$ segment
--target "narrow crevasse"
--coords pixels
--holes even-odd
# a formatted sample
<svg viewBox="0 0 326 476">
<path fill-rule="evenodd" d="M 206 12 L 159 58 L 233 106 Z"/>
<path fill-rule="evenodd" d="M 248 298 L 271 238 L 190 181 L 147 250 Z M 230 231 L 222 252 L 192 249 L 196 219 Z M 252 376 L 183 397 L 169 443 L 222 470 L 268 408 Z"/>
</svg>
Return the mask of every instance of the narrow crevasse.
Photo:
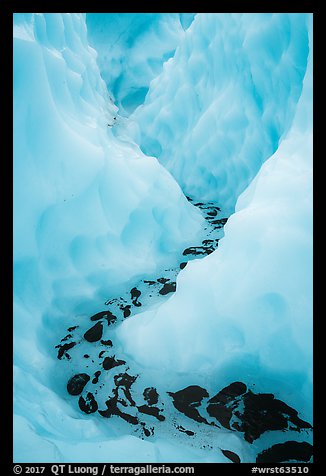
<svg viewBox="0 0 326 476">
<path fill-rule="evenodd" d="M 275 461 L 283 451 L 290 460 L 310 461 L 311 455 L 311 103 L 311 63 L 307 65 L 311 16 L 302 14 L 242 15 L 199 14 L 182 19 L 176 14 L 134 18 L 87 14 L 88 39 L 85 14 L 16 14 L 14 23 L 15 137 L 15 461 L 181 461 L 232 462 Z M 87 41 L 103 41 L 98 58 Z M 111 33 L 95 37 L 102 20 Z M 118 63 L 126 50 L 127 72 Z M 227 223 L 223 240 L 223 226 L 237 203 L 235 212 Z M 156 155 L 171 174 L 155 159 L 140 151 Z M 275 152 L 257 174 L 261 164 Z M 116 97 L 119 111 L 111 99 Z M 152 66 L 145 75 L 147 62 Z"/>
</svg>

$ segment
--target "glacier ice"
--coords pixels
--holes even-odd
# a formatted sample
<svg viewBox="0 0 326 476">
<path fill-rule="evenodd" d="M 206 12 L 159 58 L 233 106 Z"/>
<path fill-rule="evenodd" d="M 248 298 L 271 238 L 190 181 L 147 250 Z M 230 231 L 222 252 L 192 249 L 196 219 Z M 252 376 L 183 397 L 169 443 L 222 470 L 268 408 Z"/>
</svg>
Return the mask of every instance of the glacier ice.
<svg viewBox="0 0 326 476">
<path fill-rule="evenodd" d="M 301 90 L 308 56 L 308 36 L 307 17 L 302 14 L 198 14 L 188 29 L 173 58 L 163 64 L 163 72 L 152 81 L 144 103 L 132 115 L 128 128 L 145 153 L 156 156 L 171 172 L 186 193 L 198 196 L 202 199 L 218 201 L 233 211 L 236 199 L 257 173 L 262 163 L 276 151 L 280 140 L 289 128 Z"/>
<path fill-rule="evenodd" d="M 229 462 L 233 452 L 244 463 L 269 456 L 262 451 L 292 439 L 296 445 L 311 443 L 312 401 L 312 209 L 311 14 L 55 14 L 14 14 L 14 462 L 147 462 Z M 252 424 L 235 417 L 255 400 L 274 406 L 275 430 L 253 434 Z M 69 378 L 87 373 L 91 375 L 71 395 L 67 389 Z M 217 420 L 226 397 L 233 409 L 228 422 Z M 94 411 L 94 394 L 102 416 Z M 238 433 L 227 428 L 230 424 L 238 424 Z M 283 431 L 288 424 L 298 431 Z"/>
<path fill-rule="evenodd" d="M 290 133 L 285 138 L 277 151 L 262 167 L 258 175 L 238 200 L 236 211 L 225 226 L 225 236 L 221 241 L 218 251 L 201 260 L 191 262 L 178 276 L 176 294 L 157 309 L 142 314 L 138 320 L 127 320 L 120 326 L 118 333 L 123 345 L 142 366 L 159 370 L 159 380 L 163 379 L 162 373 L 166 372 L 167 378 L 172 367 L 185 377 L 184 384 L 190 384 L 196 375 L 199 382 L 206 382 L 208 368 L 214 376 L 211 381 L 214 386 L 217 377 L 223 384 L 231 379 L 240 380 L 249 375 L 256 380 L 255 385 L 262 391 L 266 391 L 271 382 L 279 380 L 279 391 L 285 393 L 295 406 L 311 417 L 312 323 L 312 144 L 311 125 L 307 124 L 307 118 L 312 118 L 310 80 L 308 69 L 304 93 L 301 97 Z"/>
<path fill-rule="evenodd" d="M 163 13 L 115 13 L 105 14 L 101 13 L 95 14 L 87 14 L 86 22 L 90 44 L 95 48 L 98 54 L 97 59 L 101 74 L 106 83 L 118 106 L 120 115 L 129 115 L 138 106 L 142 103 L 148 91 L 150 83 L 161 71 L 165 61 L 172 57 L 180 40 L 184 36 L 184 32 L 190 25 L 195 15 L 188 13 L 179 14 Z"/>
</svg>

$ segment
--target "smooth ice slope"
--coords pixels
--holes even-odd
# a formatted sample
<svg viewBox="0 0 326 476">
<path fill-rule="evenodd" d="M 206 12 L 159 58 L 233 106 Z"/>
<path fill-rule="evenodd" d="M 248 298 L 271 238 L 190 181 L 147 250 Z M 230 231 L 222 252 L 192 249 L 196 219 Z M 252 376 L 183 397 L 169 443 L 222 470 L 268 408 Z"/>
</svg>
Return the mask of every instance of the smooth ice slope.
<svg viewBox="0 0 326 476">
<path fill-rule="evenodd" d="M 164 62 L 173 56 L 174 52 L 184 35 L 184 31 L 192 22 L 194 14 L 188 13 L 183 14 L 175 13 L 88 13 L 87 18 L 87 26 L 89 42 L 96 50 L 98 54 L 97 61 L 103 78 L 114 97 L 115 102 L 119 108 L 119 114 L 127 115 L 143 102 L 148 91 L 151 80 L 161 72 Z"/>
<path fill-rule="evenodd" d="M 238 380 L 254 386 L 256 392 L 271 392 L 297 409 L 303 417 L 311 419 L 312 394 L 311 390 L 312 378 L 312 77 L 310 60 L 304 86 L 304 91 L 299 103 L 293 126 L 275 154 L 264 164 L 256 178 L 238 200 L 236 211 L 225 227 L 225 235 L 216 251 L 204 259 L 192 262 L 178 275 L 176 294 L 158 309 L 141 315 L 137 319 L 124 322 L 117 332 L 123 347 L 141 367 L 149 368 L 160 384 L 173 389 L 185 385 L 204 385 L 211 391 Z M 274 437 L 266 435 L 265 442 Z"/>
<path fill-rule="evenodd" d="M 58 450 L 46 441 L 74 439 L 97 433 L 88 422 L 78 421 L 79 416 L 52 391 L 58 380 L 51 372 L 52 359 L 56 358 L 55 344 L 67 320 L 77 315 L 82 319 L 89 313 L 97 311 L 111 293 L 119 292 L 137 275 L 145 275 L 174 262 L 176 256 L 198 236 L 203 219 L 197 210 L 190 205 L 169 173 L 153 158 L 145 157 L 135 144 L 114 138 L 111 128 L 118 108 L 110 101 L 104 81 L 100 78 L 95 51 L 88 45 L 85 16 L 81 14 L 16 14 L 14 18 L 14 311 L 15 413 L 20 416 L 14 429 L 19 436 L 15 446 L 16 459 L 30 461 L 51 461 Z M 35 442 L 28 452 L 23 446 L 27 442 Z M 39 444 L 39 437 L 47 440 Z"/>
<path fill-rule="evenodd" d="M 135 122 L 129 125 L 129 133 L 133 135 L 145 153 L 157 157 L 171 172 L 186 193 L 197 197 L 201 200 L 216 200 L 232 210 L 239 195 L 247 186 L 258 171 L 262 163 L 276 151 L 280 140 L 289 128 L 301 90 L 308 54 L 307 16 L 303 14 L 208 14 L 196 14 L 194 20 L 185 33 L 173 57 L 164 64 L 162 73 L 152 81 L 143 106 L 139 107 L 131 117 Z"/>
</svg>

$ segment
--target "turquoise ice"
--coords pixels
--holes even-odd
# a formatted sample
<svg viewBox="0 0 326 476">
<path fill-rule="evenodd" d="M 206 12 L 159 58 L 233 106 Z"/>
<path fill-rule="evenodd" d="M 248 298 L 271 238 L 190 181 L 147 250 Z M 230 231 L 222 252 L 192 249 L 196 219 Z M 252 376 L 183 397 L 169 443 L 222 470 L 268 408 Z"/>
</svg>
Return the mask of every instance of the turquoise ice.
<svg viewBox="0 0 326 476">
<path fill-rule="evenodd" d="M 271 393 L 298 411 L 301 418 L 312 423 L 312 14 L 34 14 L 14 14 L 14 436 L 15 462 L 147 462 L 229 462 L 223 453 L 203 447 L 202 440 L 173 435 L 169 429 L 145 440 L 130 431 L 126 422 L 81 413 L 66 391 L 66 377 L 83 371 L 82 361 L 58 363 L 54 348 L 71 322 L 83 326 L 111 297 L 122 296 L 135 282 L 175 266 L 182 251 L 205 238 L 205 218 L 186 197 L 218 203 L 229 218 L 217 249 L 201 259 L 194 259 L 177 275 L 176 292 L 127 319 L 112 332 L 121 351 L 150 384 L 172 393 L 190 385 L 203 386 L 211 396 L 232 382 L 243 381 L 256 392 Z M 283 431 L 267 432 L 251 445 L 226 428 L 214 434 L 215 445 L 237 453 L 243 462 L 254 461 L 255 453 L 290 438 Z M 291 440 L 311 442 L 311 433 L 291 433 Z M 165 396 L 165 407 L 172 410 L 171 397 Z"/>
</svg>

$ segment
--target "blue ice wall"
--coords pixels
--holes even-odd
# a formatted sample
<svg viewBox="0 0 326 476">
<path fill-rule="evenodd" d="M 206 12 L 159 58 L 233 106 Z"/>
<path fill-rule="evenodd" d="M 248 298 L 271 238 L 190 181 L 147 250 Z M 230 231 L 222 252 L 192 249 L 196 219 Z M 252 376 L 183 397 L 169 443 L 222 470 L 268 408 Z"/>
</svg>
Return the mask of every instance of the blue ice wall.
<svg viewBox="0 0 326 476">
<path fill-rule="evenodd" d="M 107 14 L 99 13 L 89 13 L 86 18 L 89 42 L 98 52 L 97 61 L 102 75 L 120 110 L 120 114 L 129 115 L 138 106 L 142 104 L 148 91 L 151 80 L 162 71 L 163 63 L 173 56 L 176 48 L 184 35 L 184 31 L 189 27 L 194 18 L 194 14 L 188 13 L 111 13 Z"/>
<path fill-rule="evenodd" d="M 178 276 L 176 292 L 163 303 L 138 314 L 113 331 L 115 344 L 147 385 L 157 384 L 164 401 L 166 415 L 172 415 L 173 403 L 166 390 L 179 390 L 182 385 L 202 385 L 212 395 L 232 380 L 242 379 L 253 390 L 273 394 L 298 410 L 300 417 L 311 421 L 312 380 L 312 135 L 311 14 L 167 14 L 129 15 L 41 14 L 14 15 L 14 382 L 15 462 L 119 461 L 124 462 L 226 462 L 220 450 L 225 444 L 245 461 L 253 461 L 257 452 L 290 436 L 285 432 L 267 432 L 252 445 L 227 428 L 213 433 L 216 452 L 201 443 L 212 440 L 209 424 L 194 442 L 183 434 L 177 436 L 168 417 L 162 431 L 146 441 L 132 433 L 128 424 L 114 417 L 109 421 L 78 411 L 67 394 L 65 377 L 84 368 L 81 360 L 59 367 L 55 346 L 72 321 L 82 327 L 110 295 L 123 296 L 130 283 L 160 269 L 172 266 L 183 249 L 202 237 L 205 220 L 186 199 L 181 189 L 204 200 L 213 199 L 236 213 L 229 220 L 218 249 L 202 260 L 193 260 Z M 292 431 L 291 438 L 301 442 L 312 435 Z M 190 423 L 183 414 L 182 426 Z"/>
<path fill-rule="evenodd" d="M 196 14 L 194 20 L 183 36 L 173 58 L 164 64 L 162 73 L 153 80 L 143 105 L 136 110 L 132 117 L 134 124 L 128 124 L 130 134 L 136 139 L 145 153 L 156 156 L 173 175 L 186 193 L 194 195 L 199 199 L 216 200 L 233 209 L 238 196 L 247 186 L 258 171 L 263 162 L 275 152 L 282 138 L 291 124 L 301 92 L 309 48 L 308 43 L 307 14 Z"/>
</svg>

